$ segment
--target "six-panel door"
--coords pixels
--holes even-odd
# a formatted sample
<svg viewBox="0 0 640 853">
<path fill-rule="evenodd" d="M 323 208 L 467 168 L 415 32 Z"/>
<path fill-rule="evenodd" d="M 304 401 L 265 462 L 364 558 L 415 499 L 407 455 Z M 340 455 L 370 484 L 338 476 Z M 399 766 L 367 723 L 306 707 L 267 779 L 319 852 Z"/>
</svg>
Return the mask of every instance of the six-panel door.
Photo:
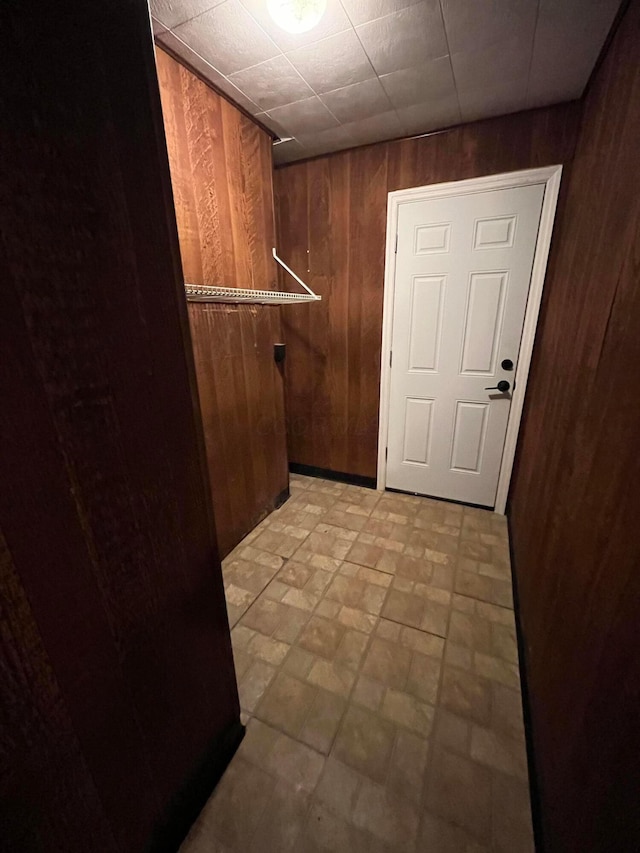
<svg viewBox="0 0 640 853">
<path fill-rule="evenodd" d="M 510 392 L 487 390 L 503 379 L 513 386 L 544 192 L 544 183 L 523 187 L 472 193 L 438 199 L 403 203 L 399 209 L 397 251 L 393 314 L 392 357 L 386 486 L 393 488 L 487 506 L 494 505 L 510 405 Z M 511 370 L 501 367 L 504 359 L 514 362 Z"/>
</svg>

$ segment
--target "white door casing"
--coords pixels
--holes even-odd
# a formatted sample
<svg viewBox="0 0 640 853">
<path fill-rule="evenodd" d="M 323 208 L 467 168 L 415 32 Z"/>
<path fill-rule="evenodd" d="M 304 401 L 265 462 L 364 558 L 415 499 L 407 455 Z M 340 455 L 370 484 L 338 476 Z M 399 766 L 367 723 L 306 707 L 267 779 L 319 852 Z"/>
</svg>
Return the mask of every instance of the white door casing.
<svg viewBox="0 0 640 853">
<path fill-rule="evenodd" d="M 543 283 L 561 171 L 559 166 L 391 193 L 389 199 L 383 336 L 378 485 L 489 506 L 504 511 Z M 511 385 L 509 394 L 484 389 L 506 379 Z M 510 358 L 517 369 L 503 370 L 500 362 Z M 389 363 L 393 339 L 393 367 Z"/>
</svg>

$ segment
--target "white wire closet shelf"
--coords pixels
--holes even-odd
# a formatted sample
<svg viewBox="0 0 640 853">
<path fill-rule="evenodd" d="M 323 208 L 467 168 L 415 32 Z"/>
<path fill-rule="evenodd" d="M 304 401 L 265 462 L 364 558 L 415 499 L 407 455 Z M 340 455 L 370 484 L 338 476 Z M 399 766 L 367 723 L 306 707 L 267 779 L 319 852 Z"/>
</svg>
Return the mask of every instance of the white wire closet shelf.
<svg viewBox="0 0 640 853">
<path fill-rule="evenodd" d="M 268 291 L 243 288 L 233 288 L 185 283 L 185 291 L 188 301 L 223 303 L 232 304 L 239 303 L 262 304 L 276 304 L 280 305 L 307 302 L 316 302 L 321 300 L 321 296 L 315 294 L 300 277 L 295 274 L 278 256 L 274 247 L 271 252 L 277 263 L 303 287 L 306 293 L 292 293 L 277 291 Z"/>
</svg>

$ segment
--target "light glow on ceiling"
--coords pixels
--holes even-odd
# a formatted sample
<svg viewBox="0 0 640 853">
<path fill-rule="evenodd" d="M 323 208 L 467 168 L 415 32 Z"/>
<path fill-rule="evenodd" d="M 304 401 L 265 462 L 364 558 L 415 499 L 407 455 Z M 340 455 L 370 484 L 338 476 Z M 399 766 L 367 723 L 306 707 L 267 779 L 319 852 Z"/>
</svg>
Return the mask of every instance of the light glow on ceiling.
<svg viewBox="0 0 640 853">
<path fill-rule="evenodd" d="M 319 23 L 326 10 L 327 0 L 267 0 L 267 7 L 272 18 L 281 28 L 288 32 L 297 34 L 309 31 Z"/>
</svg>

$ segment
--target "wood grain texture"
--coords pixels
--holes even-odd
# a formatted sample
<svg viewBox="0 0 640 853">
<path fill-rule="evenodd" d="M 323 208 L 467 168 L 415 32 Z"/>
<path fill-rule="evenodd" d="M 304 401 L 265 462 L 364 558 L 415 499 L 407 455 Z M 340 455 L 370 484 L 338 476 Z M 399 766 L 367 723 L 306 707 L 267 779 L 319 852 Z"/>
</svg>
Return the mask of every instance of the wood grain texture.
<svg viewBox="0 0 640 853">
<path fill-rule="evenodd" d="M 526 647 L 536 755 L 542 798 L 546 850 L 553 853 L 640 850 L 640 776 L 637 765 L 640 752 L 640 662 L 638 656 L 638 613 L 640 598 L 639 478 L 640 386 L 640 177 L 637 142 L 640 137 L 640 2 L 633 0 L 588 93 L 559 233 L 555 235 L 546 285 L 547 298 L 538 334 L 509 505 L 522 623 Z"/>
<path fill-rule="evenodd" d="M 287 348 L 286 386 L 290 461 L 366 477 L 376 477 L 383 288 L 387 193 L 395 190 L 571 161 L 580 109 L 573 103 L 476 123 L 424 138 L 379 144 L 276 169 L 275 176 L 277 227 L 281 256 L 297 271 L 307 271 L 313 288 L 324 297 L 321 304 L 282 309 Z"/>
<path fill-rule="evenodd" d="M 0 12 L 0 108 L 12 119 L 0 129 L 0 399 L 0 713 L 3 771 L 0 778 L 0 819 L 3 850 L 134 851 L 145 849 L 168 807 L 218 736 L 240 718 L 220 567 L 214 535 L 193 366 L 148 15 L 145 5 L 118 0 L 99 6 L 74 1 L 50 8 L 26 1 L 4 3 Z"/>
<path fill-rule="evenodd" d="M 185 282 L 268 290 L 277 288 L 275 263 L 270 252 L 275 243 L 270 136 L 171 57 L 157 49 L 157 62 Z M 238 306 L 190 303 L 188 309 L 204 427 L 218 542 L 223 557 L 274 507 L 277 497 L 288 487 L 288 474 L 283 379 L 273 359 L 273 344 L 282 341 L 280 309 L 273 306 Z"/>
</svg>

